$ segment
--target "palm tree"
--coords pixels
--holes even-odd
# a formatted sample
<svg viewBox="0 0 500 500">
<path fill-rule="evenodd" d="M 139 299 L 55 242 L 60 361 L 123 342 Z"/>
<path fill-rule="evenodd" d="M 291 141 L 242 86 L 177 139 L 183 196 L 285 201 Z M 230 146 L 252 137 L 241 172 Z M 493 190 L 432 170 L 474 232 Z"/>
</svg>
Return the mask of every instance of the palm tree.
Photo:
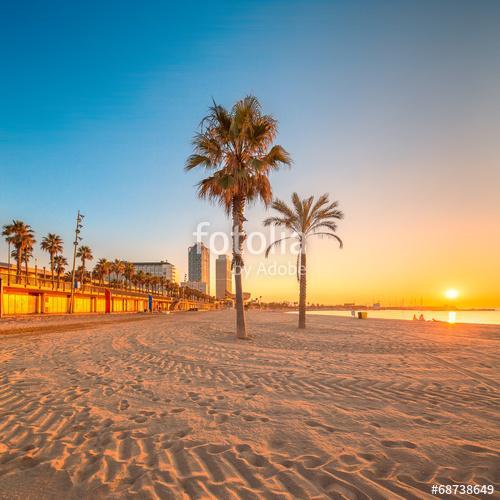
<svg viewBox="0 0 500 500">
<path fill-rule="evenodd" d="M 135 275 L 135 279 L 136 287 L 138 287 L 142 292 L 144 283 L 144 278 L 145 276 L 143 271 L 141 270 L 139 270 Z"/>
<path fill-rule="evenodd" d="M 135 268 L 134 264 L 130 262 L 124 262 L 123 271 L 123 273 L 127 281 L 127 284 L 130 289 L 131 287 L 131 283 L 136 271 Z"/>
<path fill-rule="evenodd" d="M 68 264 L 67 260 L 64 256 L 60 255 L 56 255 L 54 258 L 54 264 L 57 277 L 57 285 L 59 288 L 61 274 L 62 275 L 63 274 L 65 269 Z"/>
<path fill-rule="evenodd" d="M 11 258 L 12 256 L 11 251 L 11 247 L 15 242 L 15 237 L 12 231 L 12 225 L 4 225 L 2 229 L 2 235 L 5 239 L 8 245 L 8 285 L 10 285 Z"/>
<path fill-rule="evenodd" d="M 110 262 L 106 259 L 102 259 L 101 266 L 103 270 L 103 275 L 106 274 L 107 274 L 108 280 L 108 286 L 110 285 L 111 281 L 111 277 L 112 263 Z"/>
<path fill-rule="evenodd" d="M 243 229 L 245 205 L 260 198 L 267 206 L 272 200 L 272 192 L 268 174 L 283 165 L 291 165 L 290 155 L 280 145 L 272 145 L 277 133 L 277 122 L 272 116 L 263 114 L 258 99 L 253 96 L 247 96 L 234 104 L 230 111 L 214 102 L 207 116 L 202 120 L 200 132 L 196 134 L 193 140 L 193 153 L 187 160 L 185 169 L 190 170 L 199 167 L 209 171 L 210 175 L 198 184 L 198 196 L 218 202 L 232 218 L 233 230 L 233 256 L 232 265 L 235 275 L 236 301 L 236 337 L 243 339 L 247 338 L 244 312 L 242 278 L 241 273 L 244 263 L 242 256 L 243 243 L 246 237 Z"/>
<path fill-rule="evenodd" d="M 13 220 L 11 224 L 5 225 L 3 227 L 2 235 L 6 237 L 7 244 L 15 246 L 12 255 L 16 261 L 16 280 L 19 284 L 20 279 L 22 263 L 25 262 L 26 281 L 28 278 L 28 262 L 33 250 L 33 245 L 37 242 L 34 238 L 34 232 L 29 224 L 27 224 L 20 220 Z"/>
<path fill-rule="evenodd" d="M 98 277 L 99 281 L 99 283 L 102 287 L 104 280 L 104 276 L 108 275 L 110 271 L 111 263 L 104 258 L 99 259 L 99 260 L 94 268 L 94 274 Z"/>
<path fill-rule="evenodd" d="M 33 238 L 28 238 L 30 239 L 26 239 L 26 242 L 23 254 L 23 258 L 25 266 L 25 276 L 26 284 L 29 284 L 29 262 L 33 256 L 33 251 L 35 242 L 37 241 Z"/>
<path fill-rule="evenodd" d="M 48 233 L 42 240 L 40 246 L 41 249 L 49 253 L 50 257 L 50 261 L 51 275 L 52 283 L 54 283 L 54 275 L 55 257 L 63 252 L 63 242 L 62 238 L 58 235 L 53 233 Z"/>
<path fill-rule="evenodd" d="M 92 251 L 88 246 L 83 245 L 78 248 L 76 256 L 81 259 L 81 268 L 79 269 L 80 273 L 80 280 L 82 284 L 83 285 L 85 277 L 85 263 L 88 261 L 93 260 L 93 256 Z"/>
<path fill-rule="evenodd" d="M 111 269 L 112 271 L 115 275 L 115 279 L 117 282 L 117 286 L 119 287 L 121 283 L 121 277 L 124 271 L 124 262 L 118 259 L 115 259 L 111 265 Z"/>
<path fill-rule="evenodd" d="M 299 252 L 297 260 L 297 278 L 300 283 L 299 304 L 299 317 L 298 328 L 305 328 L 306 322 L 306 250 L 307 238 L 314 235 L 331 237 L 337 240 L 341 249 L 343 245 L 342 240 L 335 234 L 337 227 L 336 221 L 344 217 L 343 212 L 339 210 L 337 201 L 330 202 L 328 194 L 324 194 L 315 201 L 313 196 L 301 200 L 296 192 L 292 194 L 292 206 L 290 207 L 283 201 L 276 199 L 271 206 L 279 215 L 265 219 L 264 226 L 276 225 L 292 231 L 292 235 L 273 241 L 266 251 L 267 258 L 272 247 L 287 239 L 295 239 L 299 245 Z"/>
</svg>

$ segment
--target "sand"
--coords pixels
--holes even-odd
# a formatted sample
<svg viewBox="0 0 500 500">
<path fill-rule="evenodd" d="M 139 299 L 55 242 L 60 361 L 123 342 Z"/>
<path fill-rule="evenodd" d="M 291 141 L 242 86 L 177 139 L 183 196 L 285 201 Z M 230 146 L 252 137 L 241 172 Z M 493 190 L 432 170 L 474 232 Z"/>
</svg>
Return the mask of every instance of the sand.
<svg viewBox="0 0 500 500">
<path fill-rule="evenodd" d="M 51 318 L 41 321 L 0 321 L 0 499 L 143 498 L 436 498 L 429 493 L 432 484 L 494 484 L 499 492 L 500 451 L 499 434 L 500 327 L 438 324 L 312 316 L 306 331 L 296 330 L 296 316 L 270 312 L 249 312 L 248 321 L 252 341 L 234 340 L 232 311 L 147 316 Z"/>
</svg>

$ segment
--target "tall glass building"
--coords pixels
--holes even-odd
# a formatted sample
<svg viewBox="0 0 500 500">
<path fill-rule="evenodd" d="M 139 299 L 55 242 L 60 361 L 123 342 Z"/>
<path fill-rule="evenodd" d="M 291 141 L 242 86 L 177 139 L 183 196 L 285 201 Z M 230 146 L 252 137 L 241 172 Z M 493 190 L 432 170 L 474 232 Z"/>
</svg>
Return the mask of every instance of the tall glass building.
<svg viewBox="0 0 500 500">
<path fill-rule="evenodd" d="M 197 243 L 188 248 L 188 276 L 189 282 L 197 282 L 205 284 L 206 293 L 210 295 L 210 253 L 208 248 L 202 243 Z"/>
</svg>

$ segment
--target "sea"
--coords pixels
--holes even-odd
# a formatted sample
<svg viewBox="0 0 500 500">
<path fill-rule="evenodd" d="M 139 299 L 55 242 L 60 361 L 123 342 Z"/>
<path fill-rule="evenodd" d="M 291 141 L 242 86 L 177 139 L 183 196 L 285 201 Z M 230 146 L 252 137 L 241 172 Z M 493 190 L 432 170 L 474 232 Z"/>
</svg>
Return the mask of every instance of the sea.
<svg viewBox="0 0 500 500">
<path fill-rule="evenodd" d="M 366 311 L 369 318 L 408 320 L 413 320 L 414 314 L 418 319 L 422 314 L 426 321 L 430 321 L 434 320 L 443 322 L 454 323 L 486 324 L 495 325 L 500 325 L 500 309 L 490 310 L 464 310 L 449 311 L 409 310 L 386 309 L 382 310 L 370 310 Z M 306 313 L 309 315 L 329 315 L 336 316 L 351 317 L 351 311 L 339 310 L 313 310 Z"/>
</svg>

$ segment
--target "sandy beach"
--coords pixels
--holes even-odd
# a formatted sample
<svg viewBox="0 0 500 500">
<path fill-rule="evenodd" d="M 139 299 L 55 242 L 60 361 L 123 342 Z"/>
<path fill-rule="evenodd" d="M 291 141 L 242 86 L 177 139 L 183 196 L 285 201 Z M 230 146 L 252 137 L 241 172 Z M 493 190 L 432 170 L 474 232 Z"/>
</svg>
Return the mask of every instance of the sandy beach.
<svg viewBox="0 0 500 500">
<path fill-rule="evenodd" d="M 236 341 L 233 337 L 233 311 L 145 316 L 55 318 L 0 322 L 0 499 L 145 498 L 431 498 L 431 484 L 493 484 L 500 489 L 500 439 L 499 432 L 500 328 L 495 326 L 455 325 L 310 316 L 307 331 L 296 330 L 296 316 L 277 312 L 249 312 L 248 323 L 252 341 Z"/>
</svg>

